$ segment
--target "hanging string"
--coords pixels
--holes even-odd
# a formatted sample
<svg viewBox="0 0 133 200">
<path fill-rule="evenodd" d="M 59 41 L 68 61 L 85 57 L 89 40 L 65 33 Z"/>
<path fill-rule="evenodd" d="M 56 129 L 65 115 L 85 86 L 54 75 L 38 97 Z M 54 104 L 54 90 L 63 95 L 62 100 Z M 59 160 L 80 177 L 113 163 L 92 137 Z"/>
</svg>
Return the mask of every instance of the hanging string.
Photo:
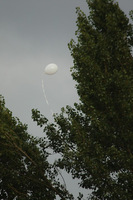
<svg viewBox="0 0 133 200">
<path fill-rule="evenodd" d="M 46 102 L 50 109 L 50 111 L 53 117 L 53 111 L 50 106 L 50 104 L 47 98 L 44 86 L 44 82 L 42 78 L 42 88 L 44 97 Z"/>
</svg>

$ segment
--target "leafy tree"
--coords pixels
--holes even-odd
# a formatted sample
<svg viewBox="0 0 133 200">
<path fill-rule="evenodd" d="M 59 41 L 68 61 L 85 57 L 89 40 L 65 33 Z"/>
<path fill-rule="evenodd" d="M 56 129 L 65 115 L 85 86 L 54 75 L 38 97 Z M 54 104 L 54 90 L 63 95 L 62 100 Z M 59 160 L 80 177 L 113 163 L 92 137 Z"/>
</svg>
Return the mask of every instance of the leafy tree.
<svg viewBox="0 0 133 200">
<path fill-rule="evenodd" d="M 42 139 L 38 139 L 30 136 L 27 132 L 27 126 L 22 124 L 18 119 L 13 117 L 11 111 L 5 107 L 5 103 L 3 98 L 1 95 L 0 100 L 0 199 L 3 200 L 35 200 L 40 200 L 44 199 L 47 200 L 51 200 L 56 199 L 57 194 L 61 199 L 72 199 L 72 198 L 61 184 L 56 179 L 57 174 L 57 170 L 50 165 L 47 160 L 48 154 L 46 150 L 47 148 L 47 143 Z"/>
<path fill-rule="evenodd" d="M 112 0 L 86 0 L 89 7 L 89 16 L 87 16 L 77 7 L 77 32 L 76 30 L 77 42 L 71 40 L 69 44 L 70 51 L 74 61 L 74 65 L 71 69 L 73 79 L 77 82 L 76 87 L 81 102 L 75 103 L 74 108 L 67 106 L 63 108 L 61 114 L 55 116 L 55 123 L 51 124 L 47 123 L 41 123 L 45 125 L 44 131 L 47 135 L 49 139 L 49 144 L 54 151 L 61 154 L 61 158 L 56 163 L 57 166 L 72 174 L 72 178 L 80 178 L 80 187 L 94 190 L 88 199 L 103 200 L 132 200 L 133 198 L 133 58 L 132 54 L 133 36 L 133 29 L 127 17 L 116 2 Z M 33 119 L 38 122 L 42 120 L 41 116 L 35 118 L 37 110 L 34 110 Z"/>
</svg>

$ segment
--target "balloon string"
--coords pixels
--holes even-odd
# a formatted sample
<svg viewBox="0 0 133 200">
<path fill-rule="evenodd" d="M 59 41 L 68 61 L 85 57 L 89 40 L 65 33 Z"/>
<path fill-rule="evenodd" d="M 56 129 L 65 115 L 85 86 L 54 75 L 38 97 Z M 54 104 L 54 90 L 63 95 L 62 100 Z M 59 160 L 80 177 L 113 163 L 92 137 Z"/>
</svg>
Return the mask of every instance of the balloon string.
<svg viewBox="0 0 133 200">
<path fill-rule="evenodd" d="M 44 86 L 44 82 L 42 78 L 42 88 L 44 97 L 46 102 L 49 107 L 50 107 L 50 104 L 49 104 L 46 94 Z M 50 108 L 50 110 L 53 116 L 53 110 Z"/>
<path fill-rule="evenodd" d="M 49 103 L 47 99 L 44 87 L 44 83 L 42 79 L 42 88 L 45 100 L 47 104 L 48 106 L 49 104 Z"/>
</svg>

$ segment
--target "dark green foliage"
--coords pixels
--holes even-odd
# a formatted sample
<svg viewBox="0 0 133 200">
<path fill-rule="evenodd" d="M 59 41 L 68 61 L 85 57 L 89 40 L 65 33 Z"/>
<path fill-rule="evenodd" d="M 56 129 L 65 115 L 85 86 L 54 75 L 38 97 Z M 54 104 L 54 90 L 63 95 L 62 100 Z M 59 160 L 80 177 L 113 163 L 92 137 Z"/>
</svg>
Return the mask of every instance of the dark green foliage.
<svg viewBox="0 0 133 200">
<path fill-rule="evenodd" d="M 133 36 L 133 28 L 125 14 L 113 0 L 87 0 L 90 11 L 89 18 L 77 7 L 77 29 L 76 33 L 77 37 L 77 42 L 72 41 L 68 44 L 74 61 L 74 65 L 71 70 L 73 79 L 77 82 L 76 88 L 80 98 L 80 103 L 75 105 L 74 109 L 68 106 L 62 110 L 62 114 L 55 116 L 55 124 L 46 124 L 44 131 L 47 135 L 49 139 L 49 144 L 54 151 L 61 154 L 63 156 L 55 163 L 61 168 L 72 174 L 73 178 L 79 178 L 81 181 L 80 186 L 87 189 L 92 189 L 93 192 L 89 199 L 102 200 L 133 200 L 133 111 L 133 58 L 132 54 Z M 132 16 L 132 11 L 130 15 Z"/>
<path fill-rule="evenodd" d="M 46 150 L 47 144 L 44 139 L 38 139 L 30 136 L 27 132 L 27 126 L 22 124 L 19 120 L 13 117 L 11 112 L 5 107 L 5 103 L 2 97 L 0 95 L 0 200 L 9 200 L 13 199 L 20 200 L 40 200 L 44 199 L 46 200 L 50 200 L 56 199 L 57 194 L 61 199 L 71 199 L 71 197 L 67 192 L 63 186 L 56 180 L 57 172 L 47 160 L 48 154 Z"/>
</svg>

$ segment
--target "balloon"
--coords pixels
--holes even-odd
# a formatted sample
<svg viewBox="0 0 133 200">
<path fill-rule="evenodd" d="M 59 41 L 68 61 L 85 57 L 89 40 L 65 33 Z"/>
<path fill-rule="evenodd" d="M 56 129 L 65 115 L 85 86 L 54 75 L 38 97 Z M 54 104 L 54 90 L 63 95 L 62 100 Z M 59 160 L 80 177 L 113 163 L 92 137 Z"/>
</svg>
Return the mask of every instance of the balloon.
<svg viewBox="0 0 133 200">
<path fill-rule="evenodd" d="M 56 73 L 58 69 L 58 66 L 56 64 L 52 63 L 50 64 L 48 64 L 45 68 L 44 72 L 49 75 L 52 75 Z"/>
</svg>

